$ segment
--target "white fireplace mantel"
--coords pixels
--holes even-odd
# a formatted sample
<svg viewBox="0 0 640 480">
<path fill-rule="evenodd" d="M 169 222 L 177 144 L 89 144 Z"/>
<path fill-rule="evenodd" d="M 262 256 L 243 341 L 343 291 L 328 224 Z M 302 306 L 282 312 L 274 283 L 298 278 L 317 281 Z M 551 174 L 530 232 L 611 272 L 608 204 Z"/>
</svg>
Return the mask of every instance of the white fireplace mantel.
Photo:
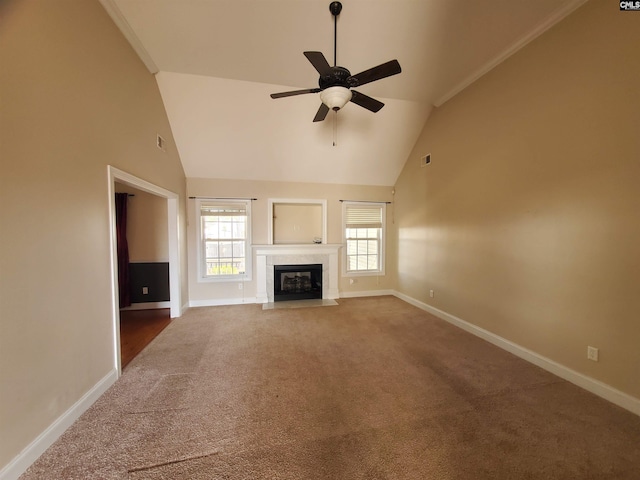
<svg viewBox="0 0 640 480">
<path fill-rule="evenodd" d="M 252 245 L 256 258 L 256 291 L 257 303 L 267 303 L 274 300 L 272 291 L 273 283 L 273 265 L 288 264 L 304 264 L 317 263 L 323 265 L 323 299 L 334 299 L 339 298 L 338 276 L 339 271 L 338 258 L 339 250 L 342 244 L 271 244 L 267 245 Z"/>
</svg>

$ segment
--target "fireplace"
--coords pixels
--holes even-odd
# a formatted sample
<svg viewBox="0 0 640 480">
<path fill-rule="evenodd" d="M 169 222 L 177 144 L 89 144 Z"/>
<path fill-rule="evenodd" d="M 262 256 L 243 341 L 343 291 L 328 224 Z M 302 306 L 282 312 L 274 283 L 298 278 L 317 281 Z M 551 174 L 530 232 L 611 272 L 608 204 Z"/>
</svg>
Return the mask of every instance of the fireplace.
<svg viewBox="0 0 640 480">
<path fill-rule="evenodd" d="M 298 300 L 311 299 L 323 299 L 322 286 L 322 281 L 323 275 L 322 268 L 322 264 L 308 264 L 304 265 L 274 265 L 274 301 Z"/>
<path fill-rule="evenodd" d="M 283 244 L 271 245 L 252 245 L 255 255 L 256 301 L 263 304 L 274 302 L 274 265 L 291 265 L 322 264 L 321 282 L 322 286 L 322 299 L 336 299 L 340 297 L 338 288 L 339 274 L 339 264 L 338 257 L 341 244 Z"/>
</svg>

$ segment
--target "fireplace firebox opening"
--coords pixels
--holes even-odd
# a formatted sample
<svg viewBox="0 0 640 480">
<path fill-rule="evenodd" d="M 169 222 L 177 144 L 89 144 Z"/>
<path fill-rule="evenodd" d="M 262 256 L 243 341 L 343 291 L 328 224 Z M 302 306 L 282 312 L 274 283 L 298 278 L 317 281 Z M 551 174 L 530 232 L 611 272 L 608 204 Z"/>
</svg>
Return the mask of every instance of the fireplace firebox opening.
<svg viewBox="0 0 640 480">
<path fill-rule="evenodd" d="M 281 301 L 313 299 L 322 299 L 322 264 L 308 264 L 306 265 L 274 265 L 274 302 Z"/>
</svg>

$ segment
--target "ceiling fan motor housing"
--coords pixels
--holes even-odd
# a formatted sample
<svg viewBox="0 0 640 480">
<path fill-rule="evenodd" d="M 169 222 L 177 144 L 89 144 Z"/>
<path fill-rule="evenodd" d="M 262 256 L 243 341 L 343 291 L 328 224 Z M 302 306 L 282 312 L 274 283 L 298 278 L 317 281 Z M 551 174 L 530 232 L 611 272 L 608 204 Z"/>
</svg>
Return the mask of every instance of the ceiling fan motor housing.
<svg viewBox="0 0 640 480">
<path fill-rule="evenodd" d="M 351 76 L 349 70 L 343 67 L 337 66 L 331 68 L 331 73 L 328 75 L 324 75 L 320 76 L 319 81 L 319 87 L 323 90 L 330 87 L 335 86 L 340 86 L 349 87 L 353 86 L 348 84 L 348 80 Z"/>
</svg>

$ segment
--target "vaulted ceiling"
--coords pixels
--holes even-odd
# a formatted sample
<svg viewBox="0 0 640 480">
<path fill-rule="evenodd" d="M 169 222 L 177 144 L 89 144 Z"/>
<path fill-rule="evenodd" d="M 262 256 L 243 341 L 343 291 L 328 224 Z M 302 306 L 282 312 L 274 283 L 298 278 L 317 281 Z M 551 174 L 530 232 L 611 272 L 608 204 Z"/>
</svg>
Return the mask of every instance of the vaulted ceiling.
<svg viewBox="0 0 640 480">
<path fill-rule="evenodd" d="M 149 69 L 156 77 L 187 177 L 199 177 L 378 185 L 393 185 L 412 149 L 434 105 L 439 106 L 585 2 L 577 0 L 345 0 L 337 25 L 337 63 L 356 73 L 397 58 L 403 73 L 358 87 L 359 91 L 386 103 L 384 108 L 375 114 L 351 103 L 322 122 L 311 122 L 320 104 L 318 93 L 271 100 L 269 93 L 317 87 L 318 74 L 302 51 L 321 51 L 333 65 L 333 18 L 329 9 L 330 0 L 100 0 Z"/>
</svg>

